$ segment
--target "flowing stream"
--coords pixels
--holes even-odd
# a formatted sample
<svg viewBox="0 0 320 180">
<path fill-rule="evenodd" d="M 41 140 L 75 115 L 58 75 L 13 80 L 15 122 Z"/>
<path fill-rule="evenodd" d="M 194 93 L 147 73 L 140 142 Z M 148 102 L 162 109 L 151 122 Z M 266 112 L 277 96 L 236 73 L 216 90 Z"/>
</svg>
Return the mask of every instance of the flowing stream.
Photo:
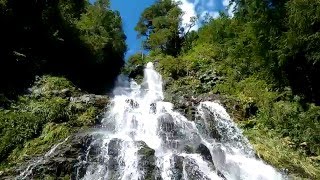
<svg viewBox="0 0 320 180">
<path fill-rule="evenodd" d="M 283 179 L 284 177 L 272 167 L 266 164 L 262 160 L 256 159 L 254 151 L 250 144 L 233 122 L 223 107 L 215 102 L 202 102 L 198 105 L 195 119 L 188 119 L 173 109 L 173 104 L 163 101 L 162 78 L 155 70 L 152 63 L 148 63 L 144 71 L 144 80 L 140 85 L 133 81 L 129 81 L 123 78 L 119 80 L 118 85 L 114 91 L 114 97 L 102 123 L 102 129 L 94 135 L 95 139 L 90 146 L 83 164 L 86 164 L 84 173 L 77 175 L 77 179 L 89 180 L 110 179 L 132 180 L 155 179 L 171 180 L 180 179 L 189 180 L 204 179 L 249 179 L 266 180 Z"/>
</svg>

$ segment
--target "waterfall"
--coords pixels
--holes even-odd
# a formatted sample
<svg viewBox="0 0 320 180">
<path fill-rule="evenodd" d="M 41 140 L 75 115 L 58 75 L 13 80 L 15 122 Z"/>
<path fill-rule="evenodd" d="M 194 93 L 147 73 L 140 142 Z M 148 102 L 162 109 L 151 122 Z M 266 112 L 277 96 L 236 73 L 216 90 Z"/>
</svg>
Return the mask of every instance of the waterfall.
<svg viewBox="0 0 320 180">
<path fill-rule="evenodd" d="M 148 63 L 144 71 L 144 80 L 140 85 L 123 77 L 119 77 L 118 85 L 113 91 L 114 96 L 102 122 L 102 126 L 99 132 L 96 132 L 95 139 L 91 144 L 83 163 L 85 167 L 84 173 L 77 174 L 77 179 L 89 180 L 118 179 L 125 180 L 160 179 L 166 180 L 185 179 L 255 179 L 264 180 L 283 179 L 284 177 L 273 168 L 255 157 L 255 153 L 249 142 L 242 134 L 225 110 L 220 104 L 213 102 L 201 102 L 197 108 L 196 119 L 189 120 L 173 108 L 173 104 L 163 101 L 162 79 L 159 73 L 155 71 L 152 63 Z"/>
</svg>

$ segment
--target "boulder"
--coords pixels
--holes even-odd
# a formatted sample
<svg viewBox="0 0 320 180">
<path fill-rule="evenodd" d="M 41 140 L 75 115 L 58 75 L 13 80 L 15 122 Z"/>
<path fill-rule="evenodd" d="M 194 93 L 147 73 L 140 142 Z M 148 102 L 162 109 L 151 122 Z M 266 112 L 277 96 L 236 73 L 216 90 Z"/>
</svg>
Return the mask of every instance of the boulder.
<svg viewBox="0 0 320 180">
<path fill-rule="evenodd" d="M 201 143 L 198 147 L 196 151 L 197 153 L 202 154 L 200 155 L 204 158 L 203 159 L 212 163 L 213 163 L 212 158 L 210 151 L 205 145 Z"/>
<path fill-rule="evenodd" d="M 108 96 L 101 95 L 89 94 L 84 94 L 84 95 L 77 97 L 70 97 L 70 101 L 74 103 L 78 103 L 91 104 L 97 107 L 101 108 L 105 107 L 109 103 L 109 99 Z"/>
<path fill-rule="evenodd" d="M 121 146 L 123 142 L 121 139 L 113 139 L 109 142 L 108 147 L 108 154 L 109 158 L 107 164 L 108 174 L 108 178 L 111 179 L 119 179 L 121 176 L 119 169 L 121 168 L 122 164 L 118 161 L 118 157 L 120 154 Z"/>
<path fill-rule="evenodd" d="M 142 141 L 140 141 L 136 142 L 136 144 L 139 148 L 138 154 L 139 158 L 139 165 L 138 163 L 139 169 L 142 173 L 143 171 L 143 179 L 155 179 L 156 173 L 155 155 L 155 151 L 149 147 L 148 147 L 146 143 Z"/>
</svg>

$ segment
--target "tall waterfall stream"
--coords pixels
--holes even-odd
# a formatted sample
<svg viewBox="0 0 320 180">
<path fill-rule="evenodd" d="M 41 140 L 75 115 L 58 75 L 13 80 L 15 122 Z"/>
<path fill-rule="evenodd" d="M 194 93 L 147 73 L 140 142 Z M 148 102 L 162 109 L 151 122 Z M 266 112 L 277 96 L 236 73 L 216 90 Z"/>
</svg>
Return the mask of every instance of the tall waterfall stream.
<svg viewBox="0 0 320 180">
<path fill-rule="evenodd" d="M 285 177 L 271 166 L 256 158 L 255 153 L 249 142 L 242 134 L 223 107 L 217 102 L 201 102 L 196 109 L 194 119 L 188 119 L 175 110 L 172 103 L 163 101 L 162 79 L 159 73 L 155 71 L 152 63 L 148 63 L 144 71 L 144 78 L 143 83 L 139 85 L 135 81 L 119 78 L 118 84 L 114 90 L 114 96 L 102 120 L 102 126 L 92 134 L 93 139 L 88 146 L 85 157 L 79 161 L 75 179 L 82 180 L 143 180 L 147 179 L 166 180 L 213 180 L 217 179 L 238 180 L 272 180 L 285 179 Z M 17 179 L 25 179 L 42 159 L 40 159 L 26 168 Z M 48 157 L 64 141 L 54 147 L 48 153 Z"/>
<path fill-rule="evenodd" d="M 152 63 L 148 63 L 144 71 L 144 79 L 141 85 L 133 81 L 121 81 L 115 90 L 111 106 L 102 122 L 104 127 L 99 136 L 91 145 L 97 148 L 93 154 L 89 147 L 87 159 L 88 166 L 83 177 L 78 177 L 83 180 L 102 179 L 119 179 L 123 180 L 154 179 L 170 180 L 175 179 L 255 179 L 263 180 L 276 179 L 283 179 L 282 175 L 272 167 L 255 158 L 254 151 L 248 141 L 230 118 L 226 111 L 220 104 L 213 102 L 202 102 L 197 108 L 196 118 L 189 120 L 179 113 L 173 110 L 173 104 L 163 101 L 162 78 L 154 69 Z"/>
</svg>

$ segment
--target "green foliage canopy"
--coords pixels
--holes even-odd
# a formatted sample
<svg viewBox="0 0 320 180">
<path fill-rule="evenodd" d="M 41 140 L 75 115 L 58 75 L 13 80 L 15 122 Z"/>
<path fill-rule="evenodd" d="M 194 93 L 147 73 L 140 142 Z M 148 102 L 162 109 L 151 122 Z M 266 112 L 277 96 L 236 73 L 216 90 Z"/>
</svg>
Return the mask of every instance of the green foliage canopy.
<svg viewBox="0 0 320 180">
<path fill-rule="evenodd" d="M 159 49 L 164 52 L 170 55 L 176 56 L 181 48 L 182 42 L 182 38 L 184 31 L 183 29 L 179 29 L 181 26 L 181 18 L 183 14 L 181 10 L 178 6 L 178 4 L 173 1 L 169 0 L 159 0 L 150 7 L 144 10 L 137 25 L 135 29 L 138 33 L 138 37 L 145 37 L 144 46 L 147 50 L 155 49 Z"/>
<path fill-rule="evenodd" d="M 122 22 L 119 13 L 111 10 L 110 11 L 109 0 L 99 0 L 92 4 L 85 0 L 73 1 L 69 0 L 47 1 L 26 0 L 26 1 L 13 0 L 11 1 L 1 1 L 0 8 L 0 19 L 1 23 L 0 36 L 1 40 L 0 45 L 1 50 L 0 55 L 0 80 L 1 82 L 0 93 L 11 95 L 15 95 L 25 89 L 33 80 L 35 75 L 48 74 L 47 73 L 67 76 L 75 83 L 88 90 L 93 91 L 105 90 L 108 84 L 112 84 L 113 80 L 118 74 L 124 63 L 124 52 L 126 51 L 125 36 L 122 29 Z"/>
</svg>

